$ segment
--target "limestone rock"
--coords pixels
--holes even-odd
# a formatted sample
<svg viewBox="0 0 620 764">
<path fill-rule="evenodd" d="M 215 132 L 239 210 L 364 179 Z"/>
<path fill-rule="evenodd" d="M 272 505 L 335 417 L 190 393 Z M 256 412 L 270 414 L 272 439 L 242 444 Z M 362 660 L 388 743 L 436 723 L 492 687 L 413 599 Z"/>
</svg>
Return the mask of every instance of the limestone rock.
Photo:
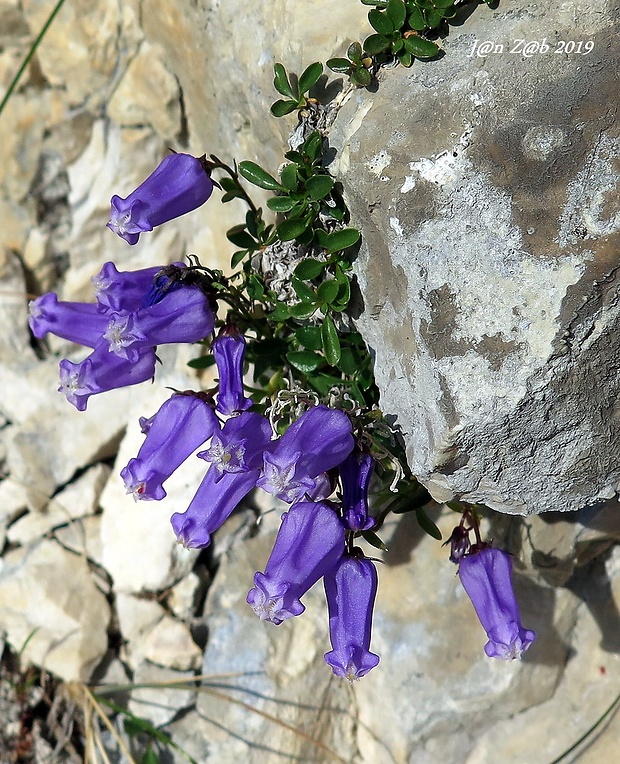
<svg viewBox="0 0 620 764">
<path fill-rule="evenodd" d="M 24 646 L 23 659 L 43 667 L 67 681 L 88 681 L 91 673 L 107 650 L 107 627 L 110 614 L 106 599 L 97 588 L 89 574 L 87 563 L 82 557 L 66 551 L 57 542 L 45 540 L 30 549 L 15 550 L 4 555 L 0 575 L 0 605 L 3 627 L 14 650 L 18 652 Z"/>
<path fill-rule="evenodd" d="M 620 228 L 617 161 L 620 156 L 615 77 L 620 60 L 618 40 L 609 21 L 614 13 L 608 0 L 522 4 L 516 0 L 504 0 L 494 13 L 481 8 L 444 40 L 445 58 L 381 73 L 378 93 L 356 91 L 340 112 L 329 139 L 339 155 L 333 169 L 343 184 L 354 224 L 361 228 L 364 242 L 356 267 L 363 303 L 358 325 L 375 353 L 375 367 L 384 412 L 398 415 L 412 469 L 440 502 L 455 495 L 506 512 L 521 514 L 573 510 L 613 496 L 620 483 L 617 364 L 620 348 L 617 254 Z M 595 43 L 589 54 L 562 53 L 561 42 L 574 39 L 577 19 L 580 38 Z M 545 41 L 549 48 L 527 58 L 510 50 L 517 39 Z M 476 44 L 489 40 L 501 46 L 485 56 L 476 52 Z"/>
<path fill-rule="evenodd" d="M 153 665 L 147 662 L 139 665 L 133 676 L 133 684 L 144 685 L 131 690 L 131 698 L 128 705 L 129 710 L 140 718 L 146 718 L 154 725 L 159 727 L 167 724 L 195 702 L 196 690 L 192 685 L 194 678 L 193 672 L 179 672 Z M 155 685 L 149 688 L 149 684 Z"/>
</svg>

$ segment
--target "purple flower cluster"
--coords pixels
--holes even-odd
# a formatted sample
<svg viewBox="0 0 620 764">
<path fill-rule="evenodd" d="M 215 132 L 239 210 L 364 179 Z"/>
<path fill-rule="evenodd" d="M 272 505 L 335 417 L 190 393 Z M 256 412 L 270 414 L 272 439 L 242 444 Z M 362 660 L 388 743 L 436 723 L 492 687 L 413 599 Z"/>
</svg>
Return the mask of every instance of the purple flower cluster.
<svg viewBox="0 0 620 764">
<path fill-rule="evenodd" d="M 29 324 L 35 337 L 42 338 L 50 333 L 93 349 L 91 354 L 78 364 L 65 359 L 60 362 L 60 390 L 79 411 L 85 410 L 90 395 L 135 384 L 154 378 L 156 362 L 155 347 L 162 344 L 195 342 L 207 336 L 213 331 L 215 319 L 206 294 L 196 285 L 185 284 L 181 277 L 187 267 L 183 263 L 120 273 L 112 262 L 107 262 L 93 279 L 96 303 L 63 302 L 53 293 L 47 293 L 31 302 L 29 308 Z"/>
</svg>

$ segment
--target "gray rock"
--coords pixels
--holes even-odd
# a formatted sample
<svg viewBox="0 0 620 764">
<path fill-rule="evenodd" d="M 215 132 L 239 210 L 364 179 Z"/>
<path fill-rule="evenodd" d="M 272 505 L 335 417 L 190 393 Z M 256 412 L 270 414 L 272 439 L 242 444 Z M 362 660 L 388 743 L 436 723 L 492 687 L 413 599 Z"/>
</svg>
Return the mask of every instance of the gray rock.
<svg viewBox="0 0 620 764">
<path fill-rule="evenodd" d="M 398 415 L 412 469 L 440 502 L 456 496 L 506 512 L 522 514 L 573 510 L 613 496 L 619 484 L 620 431 L 617 414 L 620 305 L 617 296 L 617 247 L 620 217 L 617 212 L 617 165 L 620 149 L 614 92 L 619 58 L 618 39 L 608 21 L 613 13 L 608 0 L 536 3 L 504 0 L 495 13 L 480 9 L 461 27 L 453 27 L 444 42 L 445 58 L 428 64 L 382 72 L 378 92 L 357 91 L 343 107 L 329 136 L 339 155 L 333 169 L 343 183 L 354 223 L 360 227 L 365 241 L 356 266 L 363 303 L 358 325 L 375 353 L 375 370 L 385 413 Z M 515 39 L 545 41 L 548 48 L 526 58 L 513 50 Z M 595 44 L 589 55 L 561 52 L 561 42 L 578 38 Z M 484 57 L 475 54 L 477 44 L 489 40 L 500 46 Z"/>
</svg>

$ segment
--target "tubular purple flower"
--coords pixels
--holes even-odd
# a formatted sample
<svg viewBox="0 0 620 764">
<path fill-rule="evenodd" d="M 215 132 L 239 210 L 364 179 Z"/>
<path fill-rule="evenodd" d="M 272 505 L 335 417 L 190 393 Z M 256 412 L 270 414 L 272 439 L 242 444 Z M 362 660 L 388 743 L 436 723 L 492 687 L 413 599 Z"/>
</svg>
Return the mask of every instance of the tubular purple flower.
<svg viewBox="0 0 620 764">
<path fill-rule="evenodd" d="M 252 400 L 245 397 L 243 390 L 243 363 L 246 343 L 244 337 L 237 331 L 233 331 L 221 335 L 213 342 L 212 350 L 217 366 L 219 377 L 219 382 L 217 402 L 217 410 L 225 415 L 231 415 L 246 410 L 252 406 Z"/>
<path fill-rule="evenodd" d="M 343 520 L 346 527 L 354 531 L 364 531 L 374 527 L 375 521 L 368 513 L 368 489 L 374 465 L 374 460 L 370 455 L 354 450 L 339 466 L 343 490 Z"/>
<path fill-rule="evenodd" d="M 102 267 L 99 273 L 91 279 L 94 287 L 95 295 L 101 310 L 119 312 L 131 312 L 140 308 L 144 298 L 158 273 L 163 269 L 159 266 L 132 271 L 118 271 L 113 262 L 106 262 Z M 179 262 L 175 265 L 184 265 Z"/>
<path fill-rule="evenodd" d="M 132 458 L 120 473 L 128 493 L 132 494 L 134 499 L 161 500 L 167 495 L 162 485 L 187 458 L 219 429 L 219 422 L 210 404 L 198 394 L 186 393 L 177 393 L 167 400 L 149 421 L 148 432 L 136 458 Z"/>
<path fill-rule="evenodd" d="M 60 384 L 58 391 L 64 394 L 69 402 L 80 411 L 85 410 L 90 396 L 101 392 L 132 385 L 154 378 L 156 358 L 153 348 L 142 348 L 138 353 L 135 361 L 131 362 L 109 353 L 105 343 L 100 343 L 82 363 L 75 364 L 65 359 L 60 362 Z"/>
<path fill-rule="evenodd" d="M 262 458 L 262 452 L 269 442 L 271 434 L 271 426 L 265 417 L 256 413 L 246 412 L 226 421 L 220 433 L 214 435 L 209 449 L 198 456 L 212 463 L 197 492 L 185 513 L 175 513 L 170 520 L 179 542 L 188 548 L 204 548 L 210 544 L 211 534 L 217 530 L 230 515 L 240 501 L 255 487 Z"/>
<path fill-rule="evenodd" d="M 378 582 L 376 568 L 371 560 L 361 557 L 343 557 L 336 566 L 325 574 L 324 582 L 329 614 L 330 638 L 333 650 L 325 654 L 325 660 L 336 675 L 347 679 L 351 682 L 365 675 L 379 663 L 380 657 L 370 651 L 372 617 Z"/>
<path fill-rule="evenodd" d="M 198 208 L 208 200 L 213 190 L 213 182 L 202 159 L 183 153 L 175 153 L 166 157 L 149 177 L 125 199 L 115 195 L 111 199 L 110 219 L 106 226 L 132 245 L 138 242 L 140 233 L 150 231 L 155 227 Z"/>
<path fill-rule="evenodd" d="M 30 302 L 29 307 L 29 325 L 35 337 L 42 338 L 49 332 L 69 341 L 93 348 L 98 344 L 107 325 L 108 318 L 99 312 L 97 304 L 58 301 L 56 293 L 47 293 Z"/>
<path fill-rule="evenodd" d="M 344 552 L 344 529 L 335 512 L 326 503 L 300 502 L 291 506 L 283 516 L 273 549 L 263 573 L 257 572 L 254 577 L 255 585 L 248 594 L 247 601 L 261 620 L 267 620 L 278 625 L 288 618 L 302 614 L 305 608 L 300 599 L 321 577 L 334 567 Z"/>
<path fill-rule="evenodd" d="M 257 484 L 266 491 L 285 501 L 290 502 L 300 499 L 307 493 L 312 493 L 316 485 L 316 478 L 328 470 L 340 464 L 352 450 L 354 444 L 351 423 L 347 415 L 341 411 L 331 409 L 324 405 L 319 405 L 305 412 L 265 454 L 263 472 Z"/>
<path fill-rule="evenodd" d="M 173 291 L 166 294 L 161 301 L 151 306 L 129 313 L 114 313 L 110 316 L 103 337 L 108 343 L 111 352 L 130 361 L 136 360 L 142 347 L 173 343 L 191 343 L 202 339 L 212 332 L 215 320 L 206 296 L 198 287 L 181 285 Z"/>
<path fill-rule="evenodd" d="M 458 571 L 461 582 L 473 605 L 477 615 L 489 639 L 484 649 L 487 656 L 507 660 L 521 657 L 522 653 L 527 650 L 536 637 L 535 632 L 522 627 L 519 609 L 513 590 L 511 576 L 512 564 L 510 556 L 502 550 L 488 547 L 473 554 L 465 556 L 460 562 Z"/>
</svg>

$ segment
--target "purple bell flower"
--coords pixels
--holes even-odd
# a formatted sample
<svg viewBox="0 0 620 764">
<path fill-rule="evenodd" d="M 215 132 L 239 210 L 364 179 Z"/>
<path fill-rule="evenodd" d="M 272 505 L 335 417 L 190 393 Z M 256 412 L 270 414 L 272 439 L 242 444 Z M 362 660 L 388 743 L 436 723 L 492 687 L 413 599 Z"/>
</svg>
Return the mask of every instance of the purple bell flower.
<svg viewBox="0 0 620 764">
<path fill-rule="evenodd" d="M 263 472 L 258 482 L 259 487 L 287 502 L 292 502 L 303 498 L 305 494 L 311 495 L 316 488 L 318 476 L 341 463 L 351 451 L 354 444 L 351 423 L 347 415 L 342 411 L 331 409 L 324 405 L 319 405 L 305 412 L 265 454 Z"/>
<path fill-rule="evenodd" d="M 216 362 L 219 375 L 219 382 L 217 402 L 217 410 L 224 415 L 230 415 L 246 410 L 252 406 L 253 401 L 245 397 L 243 390 L 243 363 L 246 343 L 244 338 L 237 330 L 231 329 L 230 331 L 219 336 L 212 344 L 212 351 Z"/>
<path fill-rule="evenodd" d="M 370 651 L 372 615 L 377 589 L 377 571 L 372 561 L 362 557 L 343 557 L 336 566 L 325 574 L 324 582 L 329 614 L 330 638 L 333 650 L 325 654 L 325 660 L 332 668 L 334 674 L 347 679 L 351 682 L 365 675 L 379 663 L 380 657 Z"/>
<path fill-rule="evenodd" d="M 156 358 L 152 347 L 141 348 L 138 352 L 135 361 L 131 362 L 109 353 L 105 343 L 100 343 L 82 363 L 75 364 L 65 359 L 60 362 L 60 384 L 58 391 L 64 394 L 69 402 L 80 411 L 85 410 L 90 396 L 102 392 L 143 382 L 154 377 Z"/>
<path fill-rule="evenodd" d="M 336 513 L 325 503 L 301 502 L 292 505 L 283 516 L 273 549 L 263 573 L 257 572 L 254 577 L 255 585 L 248 594 L 247 601 L 261 620 L 267 620 L 278 625 L 288 618 L 302 614 L 305 608 L 300 599 L 318 580 L 337 564 L 344 551 L 344 529 Z"/>
<path fill-rule="evenodd" d="M 343 520 L 346 527 L 354 531 L 365 531 L 370 529 L 374 526 L 375 522 L 368 512 L 368 489 L 374 466 L 374 460 L 370 455 L 354 450 L 339 466 L 343 490 Z"/>
<path fill-rule="evenodd" d="M 58 301 L 56 293 L 47 293 L 30 302 L 29 309 L 29 324 L 34 336 L 40 339 L 44 337 L 48 332 L 70 341 L 93 348 L 99 343 L 108 323 L 108 318 L 101 313 L 96 304 Z"/>
<path fill-rule="evenodd" d="M 155 227 L 198 208 L 208 200 L 212 192 L 214 184 L 202 159 L 183 153 L 175 153 L 166 157 L 149 177 L 125 199 L 115 195 L 111 199 L 110 221 L 106 225 L 132 246 L 138 242 L 140 233 L 150 231 Z"/>
<path fill-rule="evenodd" d="M 143 347 L 174 343 L 191 343 L 202 339 L 213 331 L 215 320 L 206 296 L 199 287 L 181 285 L 173 291 L 169 292 L 157 303 L 130 313 L 113 313 L 109 318 L 107 328 L 102 337 L 108 342 L 111 352 L 130 361 L 134 361 Z"/>
<path fill-rule="evenodd" d="M 477 615 L 489 639 L 484 649 L 487 656 L 507 660 L 521 657 L 522 653 L 529 648 L 536 636 L 534 631 L 522 628 L 519 609 L 513 590 L 511 576 L 512 564 L 510 556 L 500 549 L 486 547 L 480 551 L 464 557 L 460 562 L 458 571 L 461 582 L 473 605 Z"/>
<path fill-rule="evenodd" d="M 118 271 L 113 262 L 106 262 L 99 273 L 91 279 L 93 284 L 96 298 L 102 311 L 125 312 L 132 312 L 142 307 L 143 300 L 158 273 L 163 269 L 159 266 L 132 271 Z M 183 266 L 182 262 L 174 265 Z"/>
<path fill-rule="evenodd" d="M 167 495 L 162 485 L 187 458 L 219 429 L 219 422 L 211 405 L 198 394 L 186 393 L 178 393 L 169 398 L 149 421 L 148 432 L 136 458 L 131 459 L 120 473 L 128 493 L 133 494 L 135 499 L 161 500 Z"/>
<path fill-rule="evenodd" d="M 172 514 L 171 523 L 179 541 L 187 548 L 204 548 L 210 544 L 212 535 L 227 519 L 241 500 L 255 487 L 260 471 L 263 450 L 267 447 L 271 436 L 271 426 L 265 417 L 257 413 L 245 412 L 225 422 L 221 432 L 213 435 L 209 449 L 197 455 L 212 463 L 186 512 Z"/>
</svg>

